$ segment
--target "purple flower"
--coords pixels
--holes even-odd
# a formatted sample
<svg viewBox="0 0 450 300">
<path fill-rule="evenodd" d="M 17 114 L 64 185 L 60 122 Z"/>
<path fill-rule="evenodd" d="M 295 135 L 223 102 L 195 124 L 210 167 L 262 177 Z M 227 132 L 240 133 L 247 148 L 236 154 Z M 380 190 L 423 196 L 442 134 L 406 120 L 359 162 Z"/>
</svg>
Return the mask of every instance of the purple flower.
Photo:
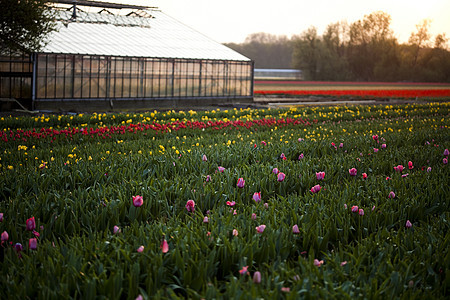
<svg viewBox="0 0 450 300">
<path fill-rule="evenodd" d="M 351 208 L 352 212 L 354 212 L 354 213 L 358 212 L 358 206 L 352 206 L 352 210 Z"/>
<path fill-rule="evenodd" d="M 378 148 L 373 148 L 374 153 L 376 153 L 380 150 Z"/>
<path fill-rule="evenodd" d="M 255 202 L 257 203 L 261 201 L 261 192 L 256 192 L 252 195 L 254 196 L 252 197 Z"/>
<path fill-rule="evenodd" d="M 195 202 L 192 200 L 188 200 L 185 207 L 186 207 L 187 211 L 190 212 L 194 212 L 195 210 Z"/>
<path fill-rule="evenodd" d="M 208 175 L 206 177 L 206 182 L 207 182 L 211 181 L 211 177 L 212 176 Z"/>
<path fill-rule="evenodd" d="M 17 242 L 14 246 L 14 248 L 18 254 L 19 253 L 24 250 L 23 249 L 23 248 L 22 244 L 18 243 Z"/>
<path fill-rule="evenodd" d="M 209 223 L 209 219 L 206 215 L 203 220 L 203 223 Z"/>
<path fill-rule="evenodd" d="M 339 148 L 343 148 L 343 143 L 340 143 L 339 146 Z"/>
<path fill-rule="evenodd" d="M 242 188 L 243 188 L 245 184 L 245 180 L 243 178 L 239 178 L 237 182 L 237 187 Z"/>
<path fill-rule="evenodd" d="M 319 267 L 325 262 L 322 260 L 319 261 L 318 259 L 314 259 L 314 266 Z"/>
<path fill-rule="evenodd" d="M 443 158 L 443 164 L 447 164 L 448 163 L 448 159 L 447 158 Z"/>
<path fill-rule="evenodd" d="M 37 248 L 37 239 L 35 238 L 30 238 L 29 241 L 29 249 L 34 250 L 38 249 Z"/>
<path fill-rule="evenodd" d="M 445 149 L 443 155 L 445 156 L 449 156 L 449 150 L 447 149 Z"/>
<path fill-rule="evenodd" d="M 256 227 L 257 232 L 261 234 L 262 233 L 263 233 L 266 227 L 266 225 L 262 224 L 264 225 L 260 225 Z"/>
<path fill-rule="evenodd" d="M 0 222 L 3 222 L 4 216 L 3 218 L 3 213 L 0 213 Z"/>
<path fill-rule="evenodd" d="M 204 162 L 208 161 L 207 160 L 207 156 L 204 154 L 203 153 L 202 160 Z"/>
<path fill-rule="evenodd" d="M 349 169 L 349 174 L 352 176 L 356 176 L 357 174 L 357 169 L 356 168 L 353 168 Z"/>
<path fill-rule="evenodd" d="M 394 166 L 394 170 L 397 172 L 402 172 L 404 168 L 403 165 L 399 165 L 395 167 Z"/>
<path fill-rule="evenodd" d="M 253 283 L 259 284 L 261 281 L 261 273 L 258 271 L 256 271 L 253 276 Z"/>
<path fill-rule="evenodd" d="M 278 173 L 277 177 L 277 181 L 280 182 L 284 181 L 285 177 L 285 174 L 281 172 L 279 173 Z"/>
<path fill-rule="evenodd" d="M 320 191 L 321 190 L 321 186 L 320 185 L 316 185 L 312 187 L 310 191 L 313 193 L 316 193 Z"/>
<path fill-rule="evenodd" d="M 427 170 L 427 172 L 431 172 L 431 167 L 428 167 Z"/>
<path fill-rule="evenodd" d="M 139 195 L 135 195 L 137 196 L 132 196 L 133 204 L 135 207 L 139 207 L 143 205 L 143 197 Z"/>
<path fill-rule="evenodd" d="M 302 153 L 301 153 L 298 158 L 298 160 L 300 160 L 304 158 L 304 154 Z"/>
<path fill-rule="evenodd" d="M 256 220 L 256 216 L 257 217 L 255 213 L 252 213 L 251 219 L 254 220 Z"/>
<path fill-rule="evenodd" d="M 225 168 L 220 166 L 219 165 L 218 170 L 219 172 L 223 173 L 225 170 Z"/>
<path fill-rule="evenodd" d="M 295 224 L 292 228 L 293 234 L 299 234 L 300 232 L 297 224 Z"/>
<path fill-rule="evenodd" d="M 358 212 L 360 216 L 363 216 L 364 214 L 364 210 L 360 208 Z"/>
<path fill-rule="evenodd" d="M 120 233 L 121 231 L 119 227 L 115 225 L 113 228 L 113 233 L 116 234 Z"/>
<path fill-rule="evenodd" d="M 407 219 L 405 226 L 405 227 L 409 229 L 410 228 L 412 227 L 412 223 L 408 220 Z"/>
<path fill-rule="evenodd" d="M 385 149 L 386 148 L 386 144 L 382 144 L 381 147 L 383 149 Z"/>
<path fill-rule="evenodd" d="M 279 172 L 278 168 L 273 168 L 272 171 L 272 173 L 276 174 L 280 173 Z"/>
<path fill-rule="evenodd" d="M 33 217 L 28 219 L 27 218 L 26 225 L 26 230 L 29 231 L 33 231 L 36 227 L 35 218 Z"/>
<path fill-rule="evenodd" d="M 317 180 L 324 180 L 325 172 L 316 172 L 316 176 Z"/>
<path fill-rule="evenodd" d="M 392 199 L 395 198 L 396 195 L 395 194 L 393 191 L 391 191 L 388 196 L 388 197 Z"/>
<path fill-rule="evenodd" d="M 144 246 L 140 246 L 137 250 L 137 252 L 142 253 L 144 250 Z"/>
<path fill-rule="evenodd" d="M 2 232 L 1 237 L 1 241 L 2 243 L 7 241 L 9 239 L 9 235 L 8 235 L 7 231 L 3 231 L 5 232 Z"/>
</svg>

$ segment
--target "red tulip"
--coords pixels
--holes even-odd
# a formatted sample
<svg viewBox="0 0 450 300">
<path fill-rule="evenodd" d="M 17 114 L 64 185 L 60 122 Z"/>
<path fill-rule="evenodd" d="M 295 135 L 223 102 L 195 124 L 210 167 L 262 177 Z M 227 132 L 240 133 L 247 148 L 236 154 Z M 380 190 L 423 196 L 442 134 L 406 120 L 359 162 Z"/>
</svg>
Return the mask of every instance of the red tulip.
<svg viewBox="0 0 450 300">
<path fill-rule="evenodd" d="M 163 253 L 167 253 L 169 251 L 169 247 L 168 242 L 164 239 L 161 244 L 160 247 L 161 248 Z"/>
<path fill-rule="evenodd" d="M 35 219 L 34 217 L 30 218 L 26 221 L 26 230 L 31 231 L 32 231 L 36 228 Z"/>
<path fill-rule="evenodd" d="M 242 188 L 243 188 L 245 184 L 245 180 L 243 178 L 239 178 L 237 183 L 237 187 Z"/>
</svg>

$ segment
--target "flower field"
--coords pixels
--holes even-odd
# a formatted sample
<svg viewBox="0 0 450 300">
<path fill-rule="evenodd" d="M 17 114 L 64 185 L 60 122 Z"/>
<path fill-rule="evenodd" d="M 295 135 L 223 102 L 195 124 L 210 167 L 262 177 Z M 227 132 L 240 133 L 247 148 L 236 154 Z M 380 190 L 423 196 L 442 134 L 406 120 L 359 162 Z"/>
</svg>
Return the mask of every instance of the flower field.
<svg viewBox="0 0 450 300">
<path fill-rule="evenodd" d="M 281 95 L 290 97 L 309 96 L 317 96 L 347 98 L 360 98 L 364 99 L 371 98 L 399 98 L 403 99 L 430 98 L 442 98 L 446 99 L 450 98 L 450 85 L 443 83 L 391 83 L 373 82 L 369 83 L 353 82 L 319 82 L 297 81 L 255 81 L 254 92 L 256 96 L 273 95 Z"/>
<path fill-rule="evenodd" d="M 450 107 L 448 102 L 390 106 L 346 106 L 279 109 L 248 109 L 154 112 L 130 114 L 50 115 L 1 118 L 0 151 L 0 298 L 78 298 L 82 299 L 241 298 L 327 298 L 350 299 L 364 298 L 443 299 L 450 293 L 450 198 L 448 161 L 450 141 L 449 127 Z"/>
</svg>

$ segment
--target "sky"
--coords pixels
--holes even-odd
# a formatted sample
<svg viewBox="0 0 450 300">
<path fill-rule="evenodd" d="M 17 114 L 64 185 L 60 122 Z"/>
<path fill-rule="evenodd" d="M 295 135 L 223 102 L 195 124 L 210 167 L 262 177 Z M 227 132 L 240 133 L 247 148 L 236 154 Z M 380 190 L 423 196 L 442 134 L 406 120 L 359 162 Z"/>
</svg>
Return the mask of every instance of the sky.
<svg viewBox="0 0 450 300">
<path fill-rule="evenodd" d="M 378 11 L 383 11 L 392 17 L 391 28 L 400 43 L 407 42 L 411 33 L 416 31 L 416 25 L 425 19 L 431 20 L 429 30 L 433 39 L 437 34 L 445 33 L 447 38 L 450 38 L 450 0 L 307 0 L 278 0 L 274 1 L 264 0 L 229 0 L 225 1 L 211 0 L 102 0 L 109 2 L 118 2 L 138 5 L 155 6 L 168 15 L 220 43 L 232 42 L 241 44 L 249 34 L 261 32 L 288 36 L 297 35 L 312 26 L 316 27 L 320 36 L 328 24 L 346 20 L 350 24 L 355 21 L 363 19 L 365 15 Z"/>
</svg>

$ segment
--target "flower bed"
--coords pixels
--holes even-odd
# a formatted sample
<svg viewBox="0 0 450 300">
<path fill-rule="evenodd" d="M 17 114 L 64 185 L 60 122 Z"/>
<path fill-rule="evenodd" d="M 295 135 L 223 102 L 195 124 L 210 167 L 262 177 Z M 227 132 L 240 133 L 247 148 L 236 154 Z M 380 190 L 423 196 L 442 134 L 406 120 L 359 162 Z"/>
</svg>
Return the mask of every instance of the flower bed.
<svg viewBox="0 0 450 300">
<path fill-rule="evenodd" d="M 2 299 L 17 298 L 200 298 L 365 298 L 386 296 L 418 299 L 443 298 L 448 292 L 449 238 L 449 174 L 448 161 L 450 138 L 448 123 L 450 112 L 448 102 L 395 106 L 363 106 L 313 107 L 272 110 L 235 109 L 200 112 L 153 112 L 138 114 L 101 114 L 70 116 L 2 117 L 1 122 L 0 187 L 0 295 Z"/>
</svg>

